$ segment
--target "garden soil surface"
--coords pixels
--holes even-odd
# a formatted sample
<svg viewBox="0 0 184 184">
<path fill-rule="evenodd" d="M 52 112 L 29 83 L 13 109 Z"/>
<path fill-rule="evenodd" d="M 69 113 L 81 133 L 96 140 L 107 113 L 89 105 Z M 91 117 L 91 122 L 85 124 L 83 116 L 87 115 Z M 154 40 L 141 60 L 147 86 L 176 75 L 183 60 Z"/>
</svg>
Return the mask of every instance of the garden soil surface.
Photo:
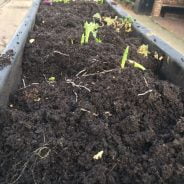
<svg viewBox="0 0 184 184">
<path fill-rule="evenodd" d="M 98 5 L 93 2 L 84 2 L 78 1 L 67 4 L 60 3 L 50 6 L 41 4 L 37 17 L 35 26 L 26 45 L 23 60 L 23 71 L 22 78 L 25 84 L 19 86 L 18 90 L 11 96 L 8 109 L 0 109 L 0 184 L 7 184 L 130 184 L 184 184 L 184 91 L 172 84 L 159 78 L 159 70 L 162 64 L 166 59 L 159 61 L 154 58 L 154 50 L 150 50 L 149 58 L 136 53 L 138 48 L 143 42 L 142 38 L 134 32 L 126 33 L 123 27 L 118 34 L 113 27 L 105 25 L 99 29 L 98 36 L 103 43 L 95 43 L 94 39 L 90 36 L 90 44 L 80 45 L 80 39 L 83 32 L 83 25 L 86 20 L 91 21 L 94 14 L 98 12 L 103 16 L 113 16 L 117 15 L 106 5 Z M 125 68 L 121 70 L 120 63 L 123 52 L 128 44 L 130 48 L 129 58 L 143 64 L 147 70 L 143 71 L 133 67 L 127 63 Z M 104 152 L 97 160 L 93 157 L 100 152 Z M 32 43 L 28 41 L 33 38 Z"/>
</svg>

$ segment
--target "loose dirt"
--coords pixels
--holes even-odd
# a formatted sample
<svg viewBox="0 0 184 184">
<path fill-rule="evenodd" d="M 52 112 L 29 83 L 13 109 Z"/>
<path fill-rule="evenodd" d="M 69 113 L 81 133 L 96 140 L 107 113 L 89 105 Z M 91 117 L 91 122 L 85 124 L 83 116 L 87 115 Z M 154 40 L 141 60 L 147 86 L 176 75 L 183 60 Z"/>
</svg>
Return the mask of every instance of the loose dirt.
<svg viewBox="0 0 184 184">
<path fill-rule="evenodd" d="M 147 59 L 137 53 L 138 47 L 144 43 L 142 38 L 138 36 L 135 32 L 127 33 L 122 30 L 119 34 L 111 27 L 105 26 L 100 29 L 99 36 L 103 43 L 94 43 L 92 36 L 88 45 L 80 45 L 80 39 L 83 32 L 83 25 L 86 20 L 93 21 L 92 16 L 98 12 L 103 16 L 113 16 L 117 15 L 106 5 L 98 5 L 94 3 L 77 1 L 67 4 L 53 4 L 53 7 L 41 4 L 34 29 L 31 33 L 29 39 L 35 39 L 32 43 L 27 42 L 24 53 L 23 62 L 23 78 L 26 85 L 21 85 L 15 94 L 11 96 L 9 108 L 0 110 L 0 183 L 39 184 L 131 184 L 174 184 L 184 184 L 184 91 L 169 82 L 161 80 L 158 75 L 162 62 L 157 60 L 153 57 L 154 49 Z M 128 44 L 130 48 L 130 58 L 144 65 L 148 69 L 144 72 L 127 64 L 125 69 L 120 70 L 120 63 L 123 51 Z M 93 158 L 99 151 L 103 151 L 102 157 L 97 160 Z M 55 81 L 49 81 L 49 77 L 55 77 Z"/>
</svg>

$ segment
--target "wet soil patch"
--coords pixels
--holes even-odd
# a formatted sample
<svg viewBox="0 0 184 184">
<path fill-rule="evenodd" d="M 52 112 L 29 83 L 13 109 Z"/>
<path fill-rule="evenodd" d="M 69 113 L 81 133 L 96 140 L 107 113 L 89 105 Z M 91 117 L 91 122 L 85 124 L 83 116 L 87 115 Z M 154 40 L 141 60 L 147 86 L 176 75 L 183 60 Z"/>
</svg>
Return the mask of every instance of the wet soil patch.
<svg viewBox="0 0 184 184">
<path fill-rule="evenodd" d="M 117 16 L 107 5 L 98 5 L 94 3 L 77 1 L 67 4 L 55 3 L 51 6 L 42 4 L 38 13 L 34 29 L 31 33 L 25 48 L 23 60 L 23 73 L 22 77 L 24 82 L 10 100 L 9 108 L 0 110 L 0 184 L 10 183 L 29 184 L 70 184 L 74 183 L 83 184 L 164 184 L 184 184 L 184 91 L 178 87 L 166 81 L 159 80 L 158 74 L 161 63 L 154 58 L 154 49 L 146 58 L 137 53 L 138 47 L 143 43 L 143 39 L 134 32 L 127 33 L 122 30 L 118 33 L 111 27 L 105 26 L 100 29 L 99 36 L 103 43 L 95 43 L 92 38 L 88 45 L 80 45 L 80 39 L 83 32 L 83 25 L 86 20 L 93 21 L 92 16 L 98 12 L 104 16 Z M 128 44 L 130 48 L 130 58 L 144 65 L 148 69 L 144 72 L 129 65 L 122 70 L 120 68 L 120 62 L 123 51 Z M 103 150 L 103 154 L 96 160 L 94 156 Z M 35 39 L 31 44 L 29 39 Z M 55 76 L 55 80 L 48 79 Z"/>
</svg>

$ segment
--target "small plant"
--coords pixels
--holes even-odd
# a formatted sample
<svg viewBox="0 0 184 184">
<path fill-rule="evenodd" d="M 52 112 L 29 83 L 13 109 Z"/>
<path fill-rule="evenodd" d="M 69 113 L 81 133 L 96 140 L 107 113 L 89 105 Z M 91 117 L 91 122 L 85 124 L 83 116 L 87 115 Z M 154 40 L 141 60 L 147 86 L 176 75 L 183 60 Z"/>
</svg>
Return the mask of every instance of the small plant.
<svg viewBox="0 0 184 184">
<path fill-rule="evenodd" d="M 123 54 L 123 56 L 121 62 L 121 68 L 124 69 L 126 62 L 127 61 L 134 66 L 134 67 L 142 70 L 145 71 L 146 69 L 144 66 L 133 60 L 128 60 L 129 48 L 129 46 L 127 46 Z"/>
<path fill-rule="evenodd" d="M 142 45 L 138 48 L 137 53 L 138 53 L 144 56 L 145 57 L 149 56 L 147 55 L 150 54 L 149 50 L 148 49 L 148 45 L 142 44 L 144 45 Z"/>
<path fill-rule="evenodd" d="M 131 17 L 119 18 L 116 16 L 115 18 L 107 17 L 102 17 L 102 19 L 107 25 L 108 26 L 113 26 L 113 28 L 117 31 L 115 32 L 119 32 L 121 28 L 122 29 L 124 27 L 125 32 L 131 32 L 132 30 L 132 24 L 133 22 Z"/>
<path fill-rule="evenodd" d="M 48 81 L 50 84 L 55 83 L 56 79 L 56 78 L 52 76 L 53 77 L 48 78 Z"/>
<path fill-rule="evenodd" d="M 132 32 L 132 25 L 133 21 L 131 17 L 125 17 L 121 19 L 124 26 L 125 32 Z"/>
<path fill-rule="evenodd" d="M 129 46 L 127 46 L 123 54 L 123 56 L 121 62 L 121 68 L 124 69 L 126 61 L 127 61 L 129 52 Z"/>
<path fill-rule="evenodd" d="M 106 26 L 112 26 L 116 31 L 117 32 L 121 31 L 120 30 L 123 26 L 123 25 L 122 21 L 118 20 L 118 19 L 117 15 L 115 18 L 107 17 L 103 17 L 103 21 L 108 25 Z"/>
<path fill-rule="evenodd" d="M 96 42 L 99 43 L 102 41 L 98 38 L 97 37 L 98 28 L 100 27 L 99 24 L 95 23 L 96 22 L 92 22 L 88 23 L 87 20 L 84 25 L 84 33 L 82 34 L 81 41 L 81 45 L 84 44 L 85 44 L 89 43 L 89 39 L 91 32 L 93 36 L 94 37 Z"/>
<path fill-rule="evenodd" d="M 97 13 L 93 15 L 93 19 L 98 19 L 99 19 L 101 23 L 102 18 L 100 14 L 101 13 Z M 94 21 L 95 21 L 96 20 L 94 20 Z"/>
</svg>

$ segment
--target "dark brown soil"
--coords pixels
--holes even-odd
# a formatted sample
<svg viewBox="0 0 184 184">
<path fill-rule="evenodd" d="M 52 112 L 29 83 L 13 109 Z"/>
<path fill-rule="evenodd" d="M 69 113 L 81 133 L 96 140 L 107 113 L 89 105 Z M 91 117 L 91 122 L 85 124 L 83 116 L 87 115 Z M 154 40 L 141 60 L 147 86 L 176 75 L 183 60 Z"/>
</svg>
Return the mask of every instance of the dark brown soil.
<svg viewBox="0 0 184 184">
<path fill-rule="evenodd" d="M 86 20 L 92 20 L 92 16 L 98 12 L 107 16 L 116 16 L 107 5 L 98 5 L 94 3 L 77 1 L 69 4 L 53 4 L 53 6 L 41 5 L 34 28 L 29 39 L 36 39 L 32 44 L 28 42 L 25 47 L 23 62 L 23 77 L 26 87 L 22 86 L 11 98 L 8 110 L 0 110 L 0 184 L 10 183 L 27 184 L 158 184 L 184 184 L 184 91 L 166 81 L 159 80 L 158 74 L 161 63 L 154 59 L 153 50 L 147 59 L 136 53 L 138 48 L 144 41 L 134 33 L 126 33 L 122 30 L 119 34 L 111 27 L 104 26 L 100 31 L 99 37 L 102 39 L 102 43 L 95 43 L 92 39 L 89 44 L 81 46 L 79 41 L 83 31 L 83 25 Z M 148 69 L 144 72 L 128 65 L 124 70 L 120 70 L 120 62 L 123 51 L 128 44 L 130 48 L 130 58 L 140 62 Z M 99 151 L 104 151 L 101 159 L 97 160 L 92 159 Z M 48 82 L 49 77 L 56 77 L 56 82 Z M 112 70 L 105 74 L 104 70 Z M 153 90 L 143 95 L 147 90 Z"/>
<path fill-rule="evenodd" d="M 11 64 L 11 59 L 14 54 L 12 50 L 8 50 L 5 54 L 0 55 L 0 70 L 1 70 L 5 67 Z"/>
</svg>

